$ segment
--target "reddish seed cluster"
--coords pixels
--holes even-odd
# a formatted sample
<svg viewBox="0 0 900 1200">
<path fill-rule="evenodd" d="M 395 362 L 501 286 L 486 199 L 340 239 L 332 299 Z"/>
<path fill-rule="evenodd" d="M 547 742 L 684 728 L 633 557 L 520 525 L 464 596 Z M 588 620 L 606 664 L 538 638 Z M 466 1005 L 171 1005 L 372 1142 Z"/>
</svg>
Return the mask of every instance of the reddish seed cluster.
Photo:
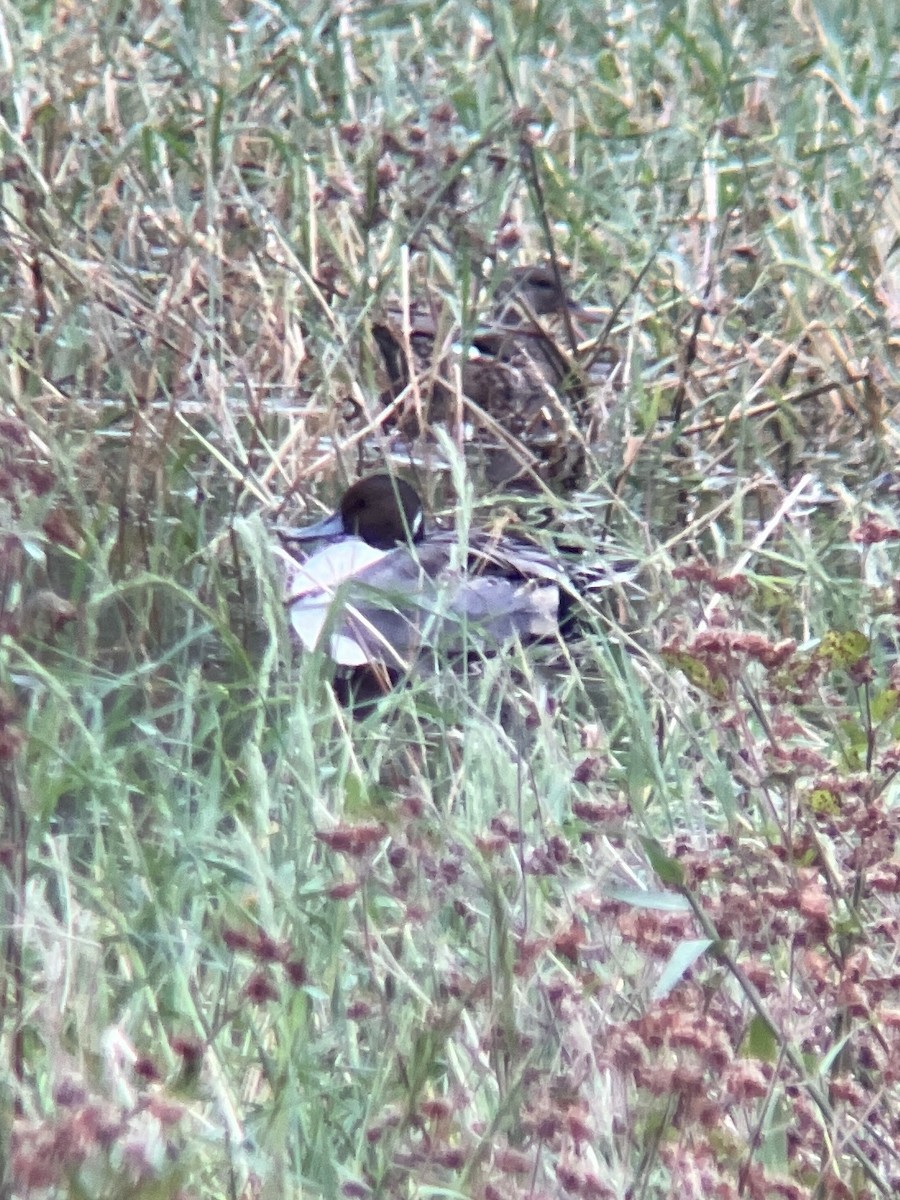
<svg viewBox="0 0 900 1200">
<path fill-rule="evenodd" d="M 593 797 L 586 797 L 576 796 L 572 802 L 572 812 L 575 817 L 584 822 L 591 825 L 603 825 L 610 823 L 618 826 L 630 816 L 630 809 L 625 799 L 621 796 L 615 800 L 600 801 Z"/>
<path fill-rule="evenodd" d="M 278 991 L 268 974 L 258 971 L 253 973 L 245 985 L 244 992 L 246 996 L 253 1004 L 262 1005 L 278 998 Z"/>
<path fill-rule="evenodd" d="M 526 874 L 531 876 L 544 877 L 555 875 L 569 862 L 571 856 L 568 842 L 558 835 L 553 835 L 546 840 L 545 846 L 537 846 L 527 852 L 525 858 L 524 867 Z"/>
<path fill-rule="evenodd" d="M 617 1193 L 611 1186 L 601 1181 L 593 1171 L 577 1161 L 571 1160 L 557 1164 L 555 1173 L 561 1187 L 567 1195 L 586 1198 L 584 1200 L 615 1200 Z"/>
<path fill-rule="evenodd" d="M 667 1146 L 662 1149 L 661 1156 L 669 1171 L 671 1180 L 670 1195 L 683 1200 L 738 1200 L 743 1197 L 752 1200 L 808 1200 L 807 1189 L 753 1163 L 746 1165 L 738 1172 L 721 1163 L 710 1142 L 692 1138 L 689 1143 Z M 850 1193 L 828 1191 L 824 1194 L 850 1200 Z"/>
<path fill-rule="evenodd" d="M 367 853 L 386 837 L 387 831 L 383 824 L 372 822 L 363 822 L 358 824 L 341 823 L 331 830 L 317 832 L 316 837 L 332 851 L 354 857 L 359 857 Z"/>
<path fill-rule="evenodd" d="M 800 773 L 816 772 L 820 773 L 828 770 L 829 763 L 824 755 L 805 746 L 786 746 L 782 744 L 777 744 L 768 747 L 766 752 L 774 767 L 780 770 L 789 767 Z"/>
<path fill-rule="evenodd" d="M 42 523 L 42 529 L 50 542 L 71 549 L 76 549 L 81 541 L 81 536 L 76 528 L 70 515 L 61 507 L 57 506 L 51 509 L 46 515 Z"/>
<path fill-rule="evenodd" d="M 696 558 L 675 568 L 672 574 L 675 580 L 708 586 L 715 592 L 737 599 L 745 598 L 752 590 L 750 582 L 744 574 L 729 574 L 718 571 L 702 558 Z"/>
<path fill-rule="evenodd" d="M 172 1051 L 182 1059 L 187 1066 L 194 1067 L 198 1066 L 202 1060 L 205 1049 L 203 1042 L 193 1037 L 182 1035 L 176 1035 L 169 1040 Z"/>
<path fill-rule="evenodd" d="M 900 529 L 890 525 L 878 518 L 871 516 L 864 519 L 857 528 L 852 531 L 850 535 L 851 540 L 859 544 L 868 545 L 900 540 Z"/>
<path fill-rule="evenodd" d="M 25 741 L 25 735 L 17 721 L 18 713 L 18 707 L 13 697 L 7 692 L 0 690 L 0 762 L 10 762 L 18 755 Z"/>
<path fill-rule="evenodd" d="M 900 771 L 900 745 L 895 745 L 886 749 L 883 753 L 879 755 L 877 762 L 877 770 L 881 773 L 887 775 L 893 775 Z"/>
<path fill-rule="evenodd" d="M 47 465 L 38 461 L 27 425 L 13 417 L 3 415 L 0 419 L 0 451 L 5 449 L 7 453 L 0 453 L 0 498 L 10 503 L 16 516 L 21 512 L 20 504 L 23 495 L 42 497 L 50 493 L 56 482 L 55 472 Z"/>
<path fill-rule="evenodd" d="M 492 1157 L 492 1164 L 496 1171 L 504 1175 L 523 1176 L 531 1173 L 534 1166 L 534 1155 L 517 1150 L 504 1145 L 494 1149 Z"/>
<path fill-rule="evenodd" d="M 495 240 L 495 244 L 499 249 L 507 252 L 514 249 L 520 245 L 523 239 L 523 234 L 521 225 L 517 219 L 509 213 L 505 213 L 501 218 Z"/>
<path fill-rule="evenodd" d="M 522 839 L 522 831 L 514 817 L 509 812 L 500 812 L 490 820 L 490 829 L 492 833 L 503 838 L 511 845 L 518 845 Z"/>
<path fill-rule="evenodd" d="M 56 1187 L 81 1168 L 92 1155 L 107 1150 L 124 1135 L 127 1120 L 112 1108 L 98 1103 L 85 1103 L 67 1114 L 61 1114 L 56 1120 L 17 1126 L 14 1131 L 12 1145 L 12 1173 L 18 1189 L 23 1193 Z"/>
<path fill-rule="evenodd" d="M 664 960 L 671 954 L 676 944 L 689 936 L 696 936 L 696 932 L 692 932 L 693 918 L 689 913 L 664 913 L 657 910 L 627 907 L 623 906 L 617 921 L 617 928 L 622 937 L 636 945 L 642 953 L 655 960 Z"/>
<path fill-rule="evenodd" d="M 282 951 L 273 940 L 261 931 L 255 930 L 243 930 L 232 927 L 226 927 L 222 932 L 222 939 L 227 948 L 233 951 L 243 952 L 262 962 L 271 962 L 278 961 L 282 956 Z"/>
<path fill-rule="evenodd" d="M 573 772 L 573 780 L 577 783 L 586 784 L 600 782 L 608 769 L 608 761 L 596 755 L 589 755 L 578 764 Z"/>
<path fill-rule="evenodd" d="M 260 969 L 253 973 L 245 987 L 245 995 L 253 1003 L 262 1004 L 278 998 L 278 992 L 267 969 L 277 963 L 282 969 L 289 983 L 295 987 L 303 987 L 307 982 L 307 968 L 304 960 L 297 957 L 289 945 L 275 941 L 260 930 L 226 927 L 222 932 L 222 939 L 227 948 L 236 953 L 244 953 L 260 965 Z"/>
<path fill-rule="evenodd" d="M 769 671 L 779 669 L 796 651 L 796 644 L 791 638 L 775 643 L 759 634 L 717 628 L 702 632 L 683 648 L 689 654 L 704 660 L 740 657 L 758 661 Z"/>
<path fill-rule="evenodd" d="M 184 1105 L 157 1095 L 143 1095 L 130 1108 L 117 1108 L 108 1102 L 88 1096 L 83 1088 L 63 1084 L 55 1093 L 57 1109 L 51 1116 L 41 1120 L 16 1122 L 11 1132 L 11 1183 L 17 1196 L 59 1190 L 69 1195 L 73 1181 L 80 1180 L 74 1190 L 84 1191 L 84 1179 L 97 1179 L 105 1164 L 120 1162 L 126 1165 L 132 1186 L 136 1190 L 154 1187 L 160 1171 L 159 1138 L 175 1132 L 186 1115 Z M 174 1143 L 171 1148 L 172 1162 L 178 1154 Z"/>
<path fill-rule="evenodd" d="M 145 1082 L 154 1082 L 159 1079 L 159 1072 L 155 1062 L 147 1056 L 140 1056 L 135 1061 L 132 1068 L 135 1076 Z"/>
<path fill-rule="evenodd" d="M 359 891 L 360 885 L 359 881 L 355 880 L 351 880 L 342 883 L 338 883 L 329 888 L 327 893 L 330 900 L 340 901 L 349 899 Z"/>
<path fill-rule="evenodd" d="M 497 833 L 489 833 L 485 834 L 478 834 L 475 838 L 475 844 L 478 849 L 484 856 L 489 858 L 505 850 L 509 844 L 508 839 L 502 835 Z"/>
</svg>

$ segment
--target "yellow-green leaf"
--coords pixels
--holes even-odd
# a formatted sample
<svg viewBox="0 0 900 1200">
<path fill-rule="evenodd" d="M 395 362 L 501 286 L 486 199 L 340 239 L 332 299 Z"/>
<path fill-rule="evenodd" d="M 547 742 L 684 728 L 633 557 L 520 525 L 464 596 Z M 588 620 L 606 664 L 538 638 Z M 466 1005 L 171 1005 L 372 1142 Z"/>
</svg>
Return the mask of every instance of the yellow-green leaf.
<svg viewBox="0 0 900 1200">
<path fill-rule="evenodd" d="M 900 692 L 891 686 L 875 693 L 871 701 L 871 711 L 873 720 L 879 723 L 895 715 L 900 707 Z"/>
<path fill-rule="evenodd" d="M 753 1058 L 765 1062 L 775 1062 L 778 1055 L 778 1041 L 775 1031 L 768 1021 L 757 1015 L 752 1018 L 744 1042 L 742 1052 L 745 1057 Z"/>
<path fill-rule="evenodd" d="M 807 802 L 809 809 L 814 813 L 821 815 L 831 816 L 839 814 L 841 806 L 839 796 L 833 790 L 826 788 L 816 788 L 809 795 Z"/>
<path fill-rule="evenodd" d="M 698 658 L 682 651 L 669 651 L 664 654 L 666 661 L 677 667 L 688 679 L 691 683 L 717 700 L 723 700 L 727 698 L 728 691 L 726 681 L 721 678 L 713 677 L 707 666 Z"/>
<path fill-rule="evenodd" d="M 817 650 L 817 655 L 833 668 L 847 669 L 857 664 L 869 651 L 870 641 L 861 631 L 851 630 L 843 632 L 832 630 L 825 634 Z"/>
</svg>

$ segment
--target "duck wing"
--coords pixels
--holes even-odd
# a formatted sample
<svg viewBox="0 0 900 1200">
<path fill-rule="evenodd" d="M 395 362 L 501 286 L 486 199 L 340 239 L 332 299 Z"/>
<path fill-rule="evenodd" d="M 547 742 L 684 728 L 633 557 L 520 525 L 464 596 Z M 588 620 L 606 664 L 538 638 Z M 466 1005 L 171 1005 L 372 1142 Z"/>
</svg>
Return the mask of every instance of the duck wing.
<svg viewBox="0 0 900 1200">
<path fill-rule="evenodd" d="M 516 637 L 531 640 L 556 635 L 559 627 L 561 571 L 536 547 L 506 538 L 500 540 L 477 534 L 468 548 L 468 569 L 453 567 L 451 549 L 456 537 L 449 535 L 421 544 L 415 554 L 402 547 L 386 552 L 373 549 L 358 539 L 347 539 L 325 547 L 302 564 L 277 547 L 285 578 L 285 599 L 291 626 L 306 649 L 324 648 L 335 664 L 351 668 L 379 662 L 392 669 L 407 671 L 423 645 L 453 649 L 462 648 L 473 638 L 504 642 Z"/>
<path fill-rule="evenodd" d="M 281 547 L 273 547 L 282 569 L 285 601 L 291 626 L 304 647 L 309 651 L 324 647 L 330 658 L 340 666 L 353 667 L 382 662 L 392 669 L 407 670 L 426 633 L 435 594 L 435 585 L 407 549 L 381 551 L 356 538 L 346 538 L 326 546 L 301 563 Z"/>
<path fill-rule="evenodd" d="M 476 531 L 470 537 L 467 549 L 465 571 L 445 572 L 442 578 L 441 599 L 445 619 L 477 626 L 479 631 L 492 639 L 507 640 L 517 636 L 527 640 L 556 635 L 559 627 L 561 589 L 566 586 L 571 589 L 564 572 L 536 545 L 506 537 L 498 538 Z M 426 545 L 422 557 L 425 570 L 430 547 Z"/>
<path fill-rule="evenodd" d="M 545 551 L 533 543 L 509 536 L 495 537 L 483 532 L 472 534 L 469 545 L 468 570 L 470 574 L 475 575 L 488 573 L 526 580 L 535 579 L 554 582 L 563 587 L 572 587 L 565 568 Z"/>
</svg>

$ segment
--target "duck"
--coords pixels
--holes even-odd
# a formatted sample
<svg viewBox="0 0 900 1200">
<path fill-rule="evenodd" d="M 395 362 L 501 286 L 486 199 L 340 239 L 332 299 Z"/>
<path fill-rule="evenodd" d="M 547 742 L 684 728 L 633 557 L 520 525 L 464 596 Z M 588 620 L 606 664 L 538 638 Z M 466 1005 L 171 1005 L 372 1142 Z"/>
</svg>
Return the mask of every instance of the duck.
<svg viewBox="0 0 900 1200">
<path fill-rule="evenodd" d="M 519 640 L 525 643 L 558 637 L 573 587 L 561 564 L 531 542 L 474 530 L 464 545 L 456 531 L 427 528 L 420 496 L 407 481 L 384 472 L 362 478 L 346 490 L 335 512 L 305 527 L 278 527 L 279 544 L 274 548 L 282 569 L 286 609 L 293 632 L 306 651 L 322 650 L 336 666 L 351 668 L 380 666 L 393 673 L 409 671 L 423 650 L 476 648 Z M 298 548 L 318 544 L 306 558 L 297 558 Z"/>
<path fill-rule="evenodd" d="M 492 318 L 474 333 L 469 354 L 460 365 L 459 378 L 468 422 L 476 430 L 468 439 L 469 459 L 479 462 L 487 482 L 498 488 L 537 479 L 554 481 L 564 488 L 578 484 L 585 461 L 585 441 L 579 426 L 587 392 L 575 351 L 579 321 L 590 324 L 603 318 L 567 295 L 561 274 L 551 265 L 531 265 L 510 269 L 495 290 Z M 408 352 L 397 322 L 374 323 L 372 332 L 390 378 L 384 401 L 396 400 L 416 381 L 412 394 L 423 396 L 425 402 L 402 411 L 399 424 L 404 436 L 417 437 L 434 423 L 450 423 L 456 414 L 457 393 L 448 376 L 445 358 L 450 331 L 442 331 L 433 314 L 414 307 L 408 321 Z M 544 322 L 550 318 L 563 328 L 559 339 Z"/>
</svg>

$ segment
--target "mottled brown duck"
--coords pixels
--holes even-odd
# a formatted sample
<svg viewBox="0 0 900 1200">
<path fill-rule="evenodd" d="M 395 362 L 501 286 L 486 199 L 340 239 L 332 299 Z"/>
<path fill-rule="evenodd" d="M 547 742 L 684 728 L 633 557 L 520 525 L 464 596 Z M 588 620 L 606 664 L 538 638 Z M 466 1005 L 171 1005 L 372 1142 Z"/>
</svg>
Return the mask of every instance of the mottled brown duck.
<svg viewBox="0 0 900 1200">
<path fill-rule="evenodd" d="M 596 314 L 571 300 L 551 266 L 530 266 L 511 270 L 496 288 L 492 319 L 474 333 L 469 353 L 458 362 L 458 388 L 451 353 L 454 331 L 448 322 L 443 329 L 434 312 L 417 305 L 406 323 L 393 317 L 372 327 L 390 380 L 385 400 L 405 399 L 398 425 L 407 437 L 418 437 L 438 422 L 464 431 L 467 457 L 493 486 L 524 486 L 539 481 L 565 491 L 577 485 L 583 471 L 585 452 L 583 408 L 587 399 L 586 383 L 574 352 L 579 335 L 578 322 L 595 322 Z"/>
</svg>

